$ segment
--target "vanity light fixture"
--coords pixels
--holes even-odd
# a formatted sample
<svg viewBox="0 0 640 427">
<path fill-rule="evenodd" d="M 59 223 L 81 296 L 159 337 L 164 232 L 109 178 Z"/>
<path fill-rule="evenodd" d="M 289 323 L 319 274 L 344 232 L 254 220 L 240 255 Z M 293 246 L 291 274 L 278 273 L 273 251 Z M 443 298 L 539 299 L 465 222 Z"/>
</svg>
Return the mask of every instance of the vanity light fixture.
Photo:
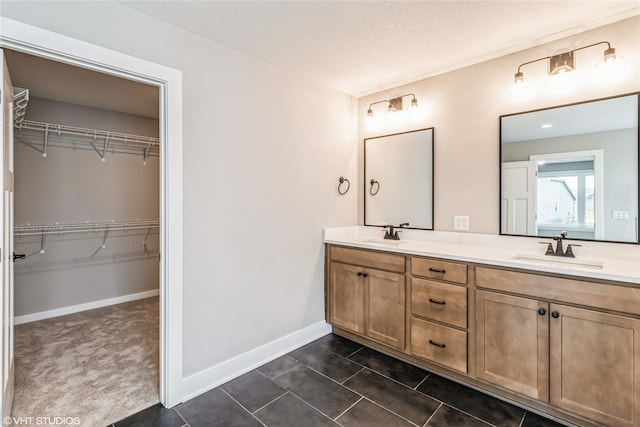
<svg viewBox="0 0 640 427">
<path fill-rule="evenodd" d="M 610 43 L 606 41 L 600 42 L 577 48 L 570 51 L 556 55 L 540 58 L 520 64 L 514 76 L 514 87 L 511 89 L 516 93 L 521 92 L 519 85 L 525 86 L 526 84 L 522 70 L 523 66 L 540 61 L 549 60 L 548 75 L 556 75 L 572 71 L 576 69 L 574 53 L 584 49 L 606 43 L 607 47 L 603 54 L 603 58 L 598 62 L 596 70 L 597 74 L 601 75 L 606 74 L 615 74 L 619 72 L 624 65 L 624 58 L 616 54 L 615 48 L 612 48 Z M 608 73 L 609 69 L 612 72 Z"/>
<path fill-rule="evenodd" d="M 383 103 L 388 103 L 387 108 L 388 113 L 394 113 L 403 111 L 403 98 L 408 96 L 412 96 L 411 104 L 409 108 L 413 109 L 418 107 L 418 102 L 416 96 L 412 92 L 407 94 L 401 95 L 393 98 L 374 102 L 370 104 L 367 113 L 367 120 L 370 121 L 374 118 L 373 107 L 375 105 Z"/>
</svg>

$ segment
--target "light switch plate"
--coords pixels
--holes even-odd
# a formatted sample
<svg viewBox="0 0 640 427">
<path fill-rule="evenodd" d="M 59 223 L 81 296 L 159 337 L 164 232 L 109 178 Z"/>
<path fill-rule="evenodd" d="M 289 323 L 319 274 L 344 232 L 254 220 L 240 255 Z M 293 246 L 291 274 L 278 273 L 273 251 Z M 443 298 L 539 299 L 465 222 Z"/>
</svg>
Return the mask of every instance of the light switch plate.
<svg viewBox="0 0 640 427">
<path fill-rule="evenodd" d="M 454 230 L 467 231 L 469 230 L 469 216 L 454 216 Z"/>
<path fill-rule="evenodd" d="M 621 211 L 613 210 L 612 213 L 612 219 L 628 220 L 629 218 L 629 211 Z"/>
</svg>

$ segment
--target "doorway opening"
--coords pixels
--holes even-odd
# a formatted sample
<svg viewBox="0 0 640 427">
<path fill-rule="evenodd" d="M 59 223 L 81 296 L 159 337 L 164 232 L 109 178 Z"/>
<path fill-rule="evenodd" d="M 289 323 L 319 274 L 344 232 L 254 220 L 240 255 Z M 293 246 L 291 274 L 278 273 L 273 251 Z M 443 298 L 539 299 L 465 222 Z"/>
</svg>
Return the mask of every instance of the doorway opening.
<svg viewBox="0 0 640 427">
<path fill-rule="evenodd" d="M 15 394 L 12 416 L 23 417 L 62 414 L 80 419 L 83 424 L 95 425 L 112 423 L 159 401 L 159 291 L 160 199 L 159 88 L 10 50 L 5 50 L 4 55 L 14 84 L 14 133 L 15 209 L 14 222 L 16 262 L 15 267 Z"/>
</svg>

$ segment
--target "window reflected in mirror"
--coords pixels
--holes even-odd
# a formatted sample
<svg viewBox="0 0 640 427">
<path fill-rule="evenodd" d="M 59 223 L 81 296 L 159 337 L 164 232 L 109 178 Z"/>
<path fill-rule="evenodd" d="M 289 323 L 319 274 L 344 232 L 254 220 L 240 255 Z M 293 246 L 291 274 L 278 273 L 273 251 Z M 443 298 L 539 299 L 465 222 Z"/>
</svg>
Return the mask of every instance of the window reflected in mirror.
<svg viewBox="0 0 640 427">
<path fill-rule="evenodd" d="M 600 100 L 517 114 L 501 116 L 501 208 L 500 212 L 501 234 L 549 237 L 566 230 L 570 239 L 597 240 L 620 242 L 638 242 L 638 207 L 639 201 L 638 152 L 638 93 Z"/>
</svg>

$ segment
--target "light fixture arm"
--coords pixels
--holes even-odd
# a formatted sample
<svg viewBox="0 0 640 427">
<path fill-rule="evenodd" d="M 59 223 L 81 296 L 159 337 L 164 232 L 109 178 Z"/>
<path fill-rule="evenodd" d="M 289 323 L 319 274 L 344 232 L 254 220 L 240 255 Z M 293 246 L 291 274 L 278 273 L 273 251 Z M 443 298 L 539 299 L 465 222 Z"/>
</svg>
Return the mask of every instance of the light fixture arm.
<svg viewBox="0 0 640 427">
<path fill-rule="evenodd" d="M 411 106 L 416 108 L 417 104 L 417 99 L 414 93 L 408 93 L 392 98 L 374 102 L 370 104 L 367 113 L 368 116 L 371 117 L 373 116 L 373 112 L 372 107 L 377 104 L 388 103 L 389 111 L 396 111 L 402 109 L 402 99 L 405 97 L 410 96 L 412 97 Z"/>
<path fill-rule="evenodd" d="M 602 44 L 606 44 L 607 48 L 605 51 L 605 60 L 609 54 L 612 58 L 615 58 L 615 49 L 613 49 L 608 41 L 602 41 L 581 47 L 559 54 L 540 58 L 520 64 L 515 75 L 516 84 L 518 82 L 522 82 L 523 78 L 522 67 L 529 64 L 549 59 L 550 63 L 567 58 L 571 62 L 563 68 L 570 72 L 574 68 L 573 57 L 574 52 L 585 49 Z M 551 65 L 549 74 L 555 74 L 551 69 Z"/>
</svg>

